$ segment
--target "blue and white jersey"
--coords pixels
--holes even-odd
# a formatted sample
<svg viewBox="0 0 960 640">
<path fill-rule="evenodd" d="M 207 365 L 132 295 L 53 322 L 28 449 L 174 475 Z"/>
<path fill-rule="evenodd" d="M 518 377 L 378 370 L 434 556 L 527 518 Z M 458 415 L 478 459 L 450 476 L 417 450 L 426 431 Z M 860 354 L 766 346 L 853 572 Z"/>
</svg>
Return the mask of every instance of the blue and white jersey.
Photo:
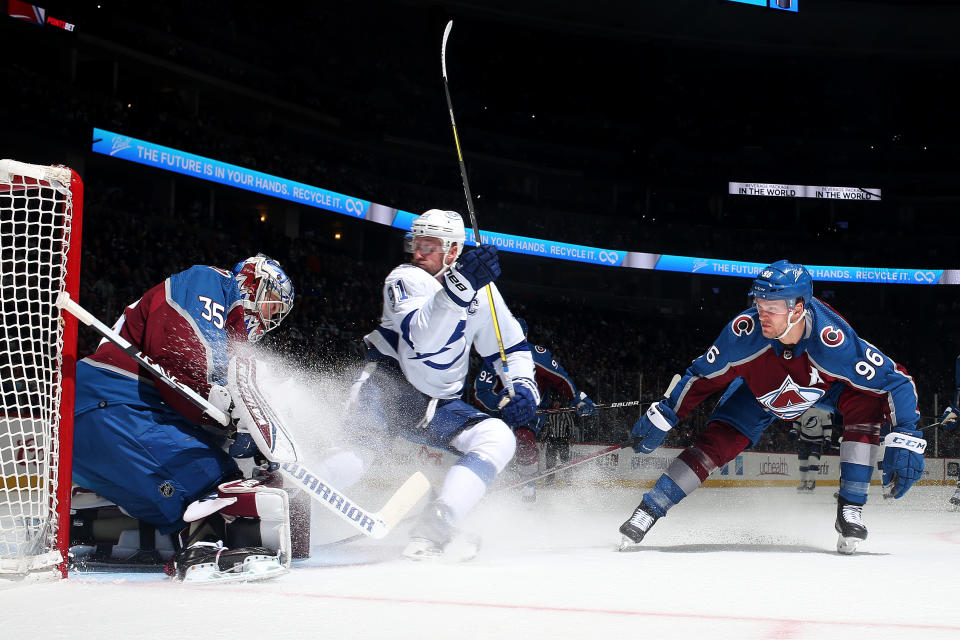
<svg viewBox="0 0 960 640">
<path fill-rule="evenodd" d="M 485 362 L 492 363 L 499 375 L 502 369 L 499 359 L 499 348 L 486 293 L 482 290 L 466 308 L 452 301 L 438 280 L 419 267 L 409 264 L 403 264 L 393 269 L 386 279 L 383 290 L 383 313 L 380 326 L 364 338 L 368 346 L 374 347 L 381 353 L 397 360 L 408 382 L 421 392 L 431 397 L 443 399 L 459 398 L 462 394 L 469 367 L 470 348 L 474 347 Z M 526 378 L 535 394 L 533 360 L 519 324 L 513 316 L 495 285 L 490 284 L 511 376 L 515 379 Z"/>
</svg>

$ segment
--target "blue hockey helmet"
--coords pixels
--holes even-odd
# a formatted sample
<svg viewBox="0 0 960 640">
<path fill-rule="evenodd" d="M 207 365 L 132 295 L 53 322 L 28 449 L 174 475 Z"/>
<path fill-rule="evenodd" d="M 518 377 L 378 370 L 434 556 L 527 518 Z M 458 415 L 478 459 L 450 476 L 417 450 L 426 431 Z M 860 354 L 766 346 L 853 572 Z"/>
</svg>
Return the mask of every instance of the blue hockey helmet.
<svg viewBox="0 0 960 640">
<path fill-rule="evenodd" d="M 791 307 L 800 299 L 807 303 L 813 298 L 812 278 L 808 270 L 802 265 L 784 259 L 773 263 L 763 269 L 753 282 L 748 295 L 755 299 L 786 300 Z"/>
</svg>

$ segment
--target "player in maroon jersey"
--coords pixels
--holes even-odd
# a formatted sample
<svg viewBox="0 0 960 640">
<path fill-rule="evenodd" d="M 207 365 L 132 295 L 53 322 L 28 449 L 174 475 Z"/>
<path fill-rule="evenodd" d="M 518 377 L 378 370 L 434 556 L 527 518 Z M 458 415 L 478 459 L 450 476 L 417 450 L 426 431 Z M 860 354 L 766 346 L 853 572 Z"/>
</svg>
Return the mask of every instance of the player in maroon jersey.
<svg viewBox="0 0 960 640">
<path fill-rule="evenodd" d="M 115 345 L 105 341 L 93 355 L 77 364 L 73 482 L 123 509 L 124 513 L 141 522 L 140 532 L 151 532 L 140 548 L 153 550 L 154 529 L 162 535 L 185 531 L 184 551 L 175 557 L 179 578 L 187 577 L 188 567 L 206 567 L 192 578 L 222 569 L 227 573 L 251 555 L 243 549 L 269 547 L 275 563 L 278 550 L 288 553 L 289 525 L 287 498 L 282 490 L 243 479 L 234 458 L 255 455 L 249 435 L 222 428 Z M 292 307 L 295 289 L 277 262 L 259 254 L 237 264 L 232 271 L 199 265 L 170 276 L 127 307 L 114 329 L 140 352 L 160 366 L 170 376 L 197 392 L 228 414 L 232 398 L 226 388 L 228 363 L 237 345 L 255 341 L 278 324 Z M 91 523 L 89 529 L 96 532 L 97 512 L 83 513 L 73 520 Z M 242 535 L 233 536 L 226 524 L 239 523 L 246 525 Z M 216 545 L 223 540 L 233 551 Z M 228 452 L 223 449 L 234 438 Z"/>
<path fill-rule="evenodd" d="M 650 453 L 661 445 L 667 432 L 709 395 L 727 388 L 702 434 L 672 462 L 620 530 L 625 537 L 622 549 L 641 541 L 655 522 L 695 489 L 715 470 L 755 443 L 775 418 L 792 421 L 824 397 L 832 385 L 843 384 L 838 403 L 844 429 L 840 454 L 841 478 L 835 527 L 840 535 L 837 546 L 840 553 L 852 553 L 868 533 L 862 519 L 862 509 L 880 448 L 880 426 L 889 423 L 893 430 L 885 439 L 886 451 L 883 463 L 883 480 L 895 498 L 902 497 L 922 474 L 925 443 L 917 429 L 917 395 L 914 383 L 904 368 L 855 333 L 846 320 L 826 304 L 813 297 L 812 278 L 804 266 L 781 260 L 763 269 L 748 291 L 755 304 L 732 320 L 705 353 L 695 360 L 682 377 L 677 374 L 661 401 L 651 406 L 632 431 L 637 452 Z"/>
</svg>

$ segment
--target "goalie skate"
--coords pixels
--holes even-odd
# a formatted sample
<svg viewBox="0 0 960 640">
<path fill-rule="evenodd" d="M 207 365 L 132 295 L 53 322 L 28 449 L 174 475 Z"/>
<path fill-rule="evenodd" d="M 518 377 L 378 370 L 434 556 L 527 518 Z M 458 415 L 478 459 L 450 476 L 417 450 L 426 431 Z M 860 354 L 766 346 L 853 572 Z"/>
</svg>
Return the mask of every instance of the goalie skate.
<svg viewBox="0 0 960 640">
<path fill-rule="evenodd" d="M 288 573 L 288 568 L 284 566 L 276 553 L 261 547 L 252 547 L 233 549 L 225 549 L 220 543 L 198 542 L 183 551 L 174 558 L 168 566 L 168 572 L 172 572 L 175 579 L 186 584 L 249 582 L 271 579 Z"/>
<path fill-rule="evenodd" d="M 862 506 L 848 501 L 842 497 L 838 497 L 837 518 L 835 524 L 835 528 L 839 535 L 837 543 L 837 551 L 842 554 L 849 555 L 854 553 L 859 543 L 867 538 L 867 530 L 862 519 Z"/>
</svg>

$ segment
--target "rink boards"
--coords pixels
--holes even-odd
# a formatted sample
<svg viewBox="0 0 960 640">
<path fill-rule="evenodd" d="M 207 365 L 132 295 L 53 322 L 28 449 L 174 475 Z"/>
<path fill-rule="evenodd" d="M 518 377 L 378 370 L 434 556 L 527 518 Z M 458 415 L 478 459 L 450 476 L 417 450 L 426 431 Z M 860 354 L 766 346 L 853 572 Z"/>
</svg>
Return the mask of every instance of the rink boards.
<svg viewBox="0 0 960 640">
<path fill-rule="evenodd" d="M 641 487 L 650 486 L 665 471 L 672 460 L 683 449 L 663 447 L 648 455 L 638 454 L 627 448 L 589 460 L 562 473 L 560 479 L 566 484 L 589 486 L 608 486 Z M 792 486 L 800 483 L 799 461 L 796 454 L 746 451 L 716 471 L 705 481 L 703 486 L 728 487 Z M 405 441 L 398 441 L 395 447 L 395 479 L 401 479 L 418 469 L 422 470 L 434 481 L 440 480 L 446 471 L 457 459 L 456 455 Z M 956 484 L 960 458 L 929 458 L 925 460 L 924 476 L 919 484 L 950 485 Z M 838 485 L 840 474 L 839 456 L 835 454 L 821 457 L 817 482 L 826 485 Z M 570 461 L 601 451 L 610 445 L 574 444 L 570 448 Z M 541 471 L 546 469 L 543 443 L 538 443 Z M 873 484 L 880 484 L 880 471 L 874 475 Z M 503 476 L 505 481 L 511 481 L 508 470 Z"/>
</svg>

